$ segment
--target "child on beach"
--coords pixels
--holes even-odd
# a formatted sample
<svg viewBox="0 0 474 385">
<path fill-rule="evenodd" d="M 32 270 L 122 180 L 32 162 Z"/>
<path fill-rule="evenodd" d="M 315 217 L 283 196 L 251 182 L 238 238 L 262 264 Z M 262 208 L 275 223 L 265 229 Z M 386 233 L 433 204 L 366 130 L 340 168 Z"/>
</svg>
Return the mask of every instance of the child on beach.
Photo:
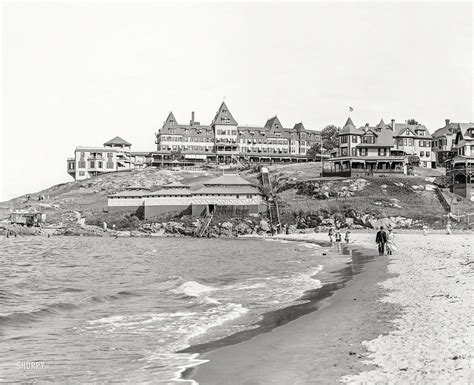
<svg viewBox="0 0 474 385">
<path fill-rule="evenodd" d="M 336 242 L 341 242 L 341 235 L 339 229 L 336 230 L 335 238 Z"/>
<path fill-rule="evenodd" d="M 330 228 L 328 234 L 330 241 L 331 242 L 333 242 L 334 230 L 333 228 Z"/>
<path fill-rule="evenodd" d="M 395 238 L 395 236 L 391 228 L 388 229 L 387 242 L 386 244 L 387 248 L 387 253 L 388 255 L 392 255 L 394 253 L 392 252 L 397 250 L 396 246 L 394 242 Z"/>
<path fill-rule="evenodd" d="M 427 236 L 428 232 L 428 228 L 425 224 L 422 229 L 423 229 L 423 235 L 426 236 Z"/>
<path fill-rule="evenodd" d="M 448 221 L 446 225 L 446 230 L 448 235 L 452 233 L 451 226 L 451 224 L 449 220 Z"/>
<path fill-rule="evenodd" d="M 345 239 L 346 243 L 349 243 L 350 241 L 350 230 L 347 230 L 345 234 Z"/>
</svg>

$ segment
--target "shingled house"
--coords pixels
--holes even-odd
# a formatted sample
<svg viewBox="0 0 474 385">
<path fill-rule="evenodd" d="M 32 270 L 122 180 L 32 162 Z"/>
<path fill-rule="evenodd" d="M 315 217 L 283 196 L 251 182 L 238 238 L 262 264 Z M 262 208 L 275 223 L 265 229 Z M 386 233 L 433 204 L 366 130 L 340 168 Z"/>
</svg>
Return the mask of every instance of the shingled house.
<svg viewBox="0 0 474 385">
<path fill-rule="evenodd" d="M 209 180 L 196 190 L 192 190 L 190 186 L 177 182 L 162 186 L 155 191 L 131 189 L 108 196 L 108 207 L 110 212 L 123 212 L 136 213 L 146 219 L 169 213 L 177 213 L 188 212 L 194 216 L 198 216 L 223 209 L 241 213 L 259 213 L 266 210 L 263 194 L 258 185 L 253 184 L 236 174 L 226 174 L 219 177 Z"/>
</svg>

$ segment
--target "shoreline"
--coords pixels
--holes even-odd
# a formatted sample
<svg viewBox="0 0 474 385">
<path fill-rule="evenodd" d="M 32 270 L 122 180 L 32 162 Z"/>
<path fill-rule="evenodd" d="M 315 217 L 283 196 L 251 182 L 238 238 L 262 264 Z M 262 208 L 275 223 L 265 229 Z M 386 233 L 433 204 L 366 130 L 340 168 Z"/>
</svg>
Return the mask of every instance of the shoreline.
<svg viewBox="0 0 474 385">
<path fill-rule="evenodd" d="M 340 329 L 335 321 L 347 322 L 347 312 L 351 311 L 358 316 L 361 328 L 367 318 L 365 312 L 361 311 L 370 302 L 374 303 L 376 308 L 371 314 L 380 316 L 383 312 L 384 321 L 375 328 L 379 334 L 389 330 L 389 320 L 394 317 L 398 310 L 396 306 L 377 303 L 373 298 L 382 296 L 382 289 L 376 284 L 381 280 L 388 278 L 386 258 L 377 258 L 377 253 L 373 250 L 365 249 L 363 244 L 339 244 L 343 252 L 352 255 L 352 261 L 342 268 L 326 273 L 331 275 L 334 281 L 323 283 L 322 287 L 306 293 L 302 298 L 310 301 L 303 304 L 289 307 L 265 314 L 257 327 L 207 344 L 195 345 L 183 351 L 189 353 L 200 353 L 199 359 L 205 362 L 193 368 L 186 369 L 182 374 L 182 378 L 204 384 L 264 383 L 280 384 L 297 383 L 322 383 L 334 382 L 344 374 L 357 372 L 344 365 L 328 366 L 327 361 L 345 361 L 353 368 L 362 369 L 361 359 L 364 353 L 356 344 L 360 345 L 364 338 L 377 337 L 373 330 L 361 334 L 358 328 L 353 329 L 347 325 L 347 330 L 356 330 L 352 335 L 346 335 L 346 342 L 341 340 Z M 273 238 L 283 240 L 323 244 L 328 248 L 331 243 L 322 241 L 321 232 L 317 238 L 313 234 L 305 234 L 284 235 Z M 304 381 L 302 377 L 308 375 L 308 364 L 318 368 L 318 359 L 322 365 Z M 336 341 L 335 349 L 327 348 L 331 341 Z M 308 348 L 314 351 L 314 355 L 303 353 Z M 317 351 L 324 352 L 324 357 L 318 357 Z"/>
</svg>

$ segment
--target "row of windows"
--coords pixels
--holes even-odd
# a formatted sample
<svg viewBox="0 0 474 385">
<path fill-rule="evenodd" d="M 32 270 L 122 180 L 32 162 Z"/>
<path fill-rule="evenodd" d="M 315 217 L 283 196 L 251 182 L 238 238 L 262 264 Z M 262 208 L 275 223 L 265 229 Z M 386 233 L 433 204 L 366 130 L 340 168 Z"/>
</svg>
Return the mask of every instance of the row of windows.
<svg viewBox="0 0 474 385">
<path fill-rule="evenodd" d="M 216 132 L 217 135 L 232 135 L 236 136 L 237 134 L 237 130 L 227 129 L 229 130 L 221 129 L 217 129 Z"/>
<path fill-rule="evenodd" d="M 397 145 L 400 146 L 412 146 L 415 144 L 415 140 L 411 138 L 399 138 L 397 141 Z M 419 140 L 419 143 L 418 143 L 420 147 L 431 147 L 431 141 L 427 140 Z"/>
<path fill-rule="evenodd" d="M 239 194 L 235 195 L 227 194 L 193 194 L 193 196 L 210 197 L 220 196 L 229 198 L 246 199 L 251 199 L 255 198 L 253 194 L 242 194 L 244 195 Z M 144 198 L 160 198 L 181 197 L 191 197 L 188 195 L 169 195 L 161 196 L 157 195 L 159 196 L 136 197 L 118 196 L 113 196 L 109 198 L 114 199 L 126 199 L 135 198 L 139 199 Z"/>
<path fill-rule="evenodd" d="M 209 137 L 196 137 L 182 136 L 178 137 L 166 136 L 161 136 L 160 140 L 163 142 L 167 141 L 174 142 L 213 142 L 213 138 Z"/>
<path fill-rule="evenodd" d="M 78 168 L 83 169 L 87 168 L 86 167 L 86 162 L 84 161 L 79 161 L 78 164 Z M 113 169 L 114 167 L 114 162 L 108 161 L 105 166 L 109 169 Z M 97 168 L 104 168 L 104 163 L 106 162 L 98 161 L 97 162 Z M 89 166 L 91 168 L 95 168 L 96 164 L 96 161 L 90 161 Z"/>
<path fill-rule="evenodd" d="M 280 149 L 270 148 L 250 147 L 241 147 L 241 150 L 244 152 L 269 153 L 287 153 L 289 152 L 288 148 Z M 295 150 L 291 151 L 294 152 L 294 151 Z"/>
<path fill-rule="evenodd" d="M 102 157 L 103 155 L 103 153 L 101 152 L 91 152 L 90 155 L 93 156 Z M 113 153 L 108 152 L 107 154 L 107 158 L 113 158 Z M 86 153 L 85 152 L 81 152 L 80 155 L 81 158 L 84 158 Z"/>
</svg>

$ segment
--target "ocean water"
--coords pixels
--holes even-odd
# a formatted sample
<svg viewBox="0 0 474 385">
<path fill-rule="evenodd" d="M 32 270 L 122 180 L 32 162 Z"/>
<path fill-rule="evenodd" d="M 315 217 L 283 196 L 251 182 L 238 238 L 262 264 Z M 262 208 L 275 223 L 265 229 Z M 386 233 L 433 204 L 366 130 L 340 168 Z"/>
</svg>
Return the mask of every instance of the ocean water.
<svg viewBox="0 0 474 385">
<path fill-rule="evenodd" d="M 181 352 L 191 346 L 208 343 L 258 326 L 264 314 L 304 302 L 303 293 L 323 286 L 319 277 L 347 260 L 348 256 L 320 245 L 297 242 L 249 239 L 133 238 L 30 237 L 26 238 L 1 238 L 0 246 L 0 382 L 30 381 L 83 382 L 193 383 L 181 378 L 182 370 L 202 362 L 198 354 Z"/>
</svg>

